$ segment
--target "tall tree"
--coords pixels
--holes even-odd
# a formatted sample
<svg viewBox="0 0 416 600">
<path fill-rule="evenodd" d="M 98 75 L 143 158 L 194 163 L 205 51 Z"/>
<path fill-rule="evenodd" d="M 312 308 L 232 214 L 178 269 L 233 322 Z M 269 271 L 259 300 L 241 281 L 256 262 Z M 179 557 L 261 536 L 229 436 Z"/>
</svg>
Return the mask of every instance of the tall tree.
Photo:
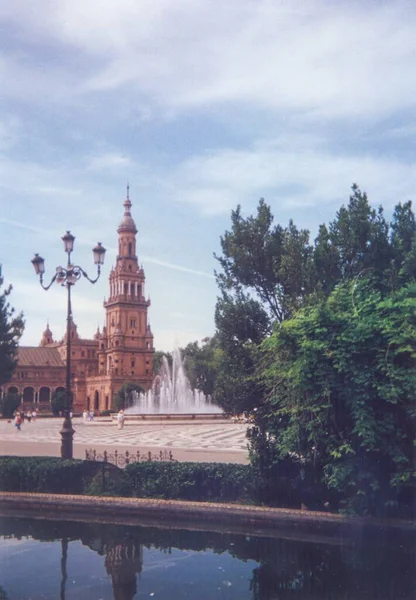
<svg viewBox="0 0 416 600">
<path fill-rule="evenodd" d="M 2 385 L 10 380 L 17 364 L 17 356 L 18 344 L 24 329 L 23 313 L 15 314 L 15 309 L 11 307 L 8 298 L 12 290 L 11 285 L 0 294 L 0 385 Z M 3 283 L 0 269 L 0 288 Z"/>
<path fill-rule="evenodd" d="M 364 271 L 370 269 L 381 276 L 384 271 L 389 265 L 391 257 L 388 230 L 388 224 L 384 218 L 382 206 L 377 211 L 370 206 L 366 193 L 362 192 L 354 183 L 348 205 L 341 207 L 336 216 L 335 220 L 329 224 L 330 241 L 337 250 L 339 258 L 339 271 L 341 278 L 350 278 L 358 275 Z"/>
<path fill-rule="evenodd" d="M 181 353 L 184 360 L 185 370 L 190 382 L 192 388 L 200 390 L 206 395 L 214 395 L 214 389 L 220 358 L 220 352 L 216 336 L 203 338 L 201 345 L 196 341 L 188 344 L 185 348 L 181 349 Z"/>
<path fill-rule="evenodd" d="M 291 220 L 286 228 L 279 225 L 274 225 L 270 207 L 261 199 L 258 206 L 256 217 L 242 218 L 240 205 L 231 215 L 232 229 L 221 237 L 222 256 L 215 256 L 222 268 L 222 273 L 215 273 L 221 293 L 236 294 L 246 289 L 246 295 L 257 299 L 269 316 L 271 322 L 281 321 L 297 307 L 301 298 L 308 293 L 311 284 L 312 248 L 309 243 L 309 231 L 298 229 Z"/>
<path fill-rule="evenodd" d="M 313 479 L 338 491 L 345 499 L 346 507 L 362 513 L 382 511 L 398 502 L 416 483 L 413 466 L 416 413 L 416 287 L 412 285 L 384 296 L 374 285 L 374 279 L 363 278 L 338 285 L 328 298 L 301 310 L 297 315 L 281 324 L 262 345 L 265 355 L 262 373 L 263 382 L 270 394 L 262 400 L 258 413 L 259 424 L 268 432 L 268 443 L 280 458 L 289 456 L 300 461 L 305 469 L 313 472 Z"/>
<path fill-rule="evenodd" d="M 415 280 L 416 276 L 416 223 L 415 216 L 412 210 L 412 203 L 409 201 L 403 204 L 399 203 L 395 208 L 391 225 L 391 241 L 393 256 L 393 266 L 397 281 L 401 283 Z"/>
<path fill-rule="evenodd" d="M 274 225 L 270 207 L 261 198 L 256 215 L 245 218 L 241 215 L 241 206 L 231 213 L 232 228 L 221 237 L 222 256 L 216 256 L 223 271 L 216 273 L 220 294 L 216 307 L 215 317 L 219 346 L 222 352 L 215 392 L 216 401 L 226 410 L 238 413 L 252 409 L 258 400 L 257 386 L 253 377 L 255 366 L 257 346 L 272 331 L 273 323 L 282 321 L 301 305 L 313 285 L 313 270 L 312 251 L 307 230 L 299 230 L 291 220 L 286 227 Z"/>
</svg>

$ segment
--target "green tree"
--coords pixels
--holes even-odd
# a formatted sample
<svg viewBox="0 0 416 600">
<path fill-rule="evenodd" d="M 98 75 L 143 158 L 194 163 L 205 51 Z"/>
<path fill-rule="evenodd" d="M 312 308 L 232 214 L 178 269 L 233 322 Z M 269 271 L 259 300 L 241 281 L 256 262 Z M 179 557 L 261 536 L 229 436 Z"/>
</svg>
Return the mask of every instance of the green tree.
<svg viewBox="0 0 416 600">
<path fill-rule="evenodd" d="M 172 363 L 172 354 L 169 352 L 160 351 L 156 351 L 154 355 L 153 364 L 153 373 L 155 377 L 158 373 L 159 374 L 163 359 L 164 356 L 167 357 L 170 366 Z"/>
<path fill-rule="evenodd" d="M 12 289 L 11 285 L 0 294 L 0 386 L 9 381 L 16 367 L 17 361 L 17 354 L 19 341 L 23 333 L 24 327 L 23 313 L 15 314 L 15 310 L 10 305 L 8 298 Z M 0 288 L 3 282 L 1 275 L 1 266 L 0 269 Z"/>
<path fill-rule="evenodd" d="M 258 386 L 254 379 L 257 345 L 272 331 L 273 323 L 282 321 L 301 305 L 313 286 L 313 271 L 312 248 L 309 242 L 309 231 L 299 230 L 291 220 L 286 227 L 274 225 L 270 207 L 261 199 L 258 206 L 256 216 L 242 217 L 240 207 L 231 213 L 232 229 L 221 237 L 222 256 L 216 256 L 223 271 L 215 273 L 220 292 L 216 307 L 215 319 L 221 356 L 215 389 L 215 399 L 227 412 L 238 413 L 253 409 L 259 398 Z"/>
<path fill-rule="evenodd" d="M 52 396 L 51 403 L 51 407 L 52 413 L 56 416 L 60 416 L 67 407 L 68 409 L 67 403 L 67 399 L 65 390 L 55 390 Z"/>
<path fill-rule="evenodd" d="M 256 298 L 268 315 L 271 322 L 281 321 L 292 312 L 294 308 L 298 307 L 301 300 L 310 290 L 312 270 L 312 248 L 309 242 L 309 231 L 298 229 L 291 220 L 286 228 L 278 224 L 274 225 L 270 207 L 261 199 L 258 206 L 256 217 L 242 218 L 240 205 L 231 215 L 232 228 L 221 237 L 222 256 L 215 256 L 222 269 L 222 273 L 216 273 L 216 279 L 222 294 L 227 293 L 229 298 L 245 289 L 247 298 Z"/>
<path fill-rule="evenodd" d="M 217 375 L 216 399 L 221 406 L 238 413 L 256 405 L 260 388 L 256 384 L 257 346 L 272 333 L 275 326 L 294 315 L 301 308 L 321 302 L 342 282 L 370 275 L 374 286 L 381 290 L 395 290 L 405 283 L 414 280 L 416 275 L 416 237 L 415 220 L 410 201 L 396 207 L 391 225 L 385 219 L 382 207 L 376 210 L 371 207 L 366 194 L 353 184 L 348 204 L 340 208 L 332 222 L 321 225 L 314 244 L 309 244 L 309 231 L 298 229 L 291 220 L 287 227 L 274 223 L 270 208 L 264 200 L 260 201 L 256 215 L 244 218 L 239 207 L 231 213 L 231 228 L 221 239 L 222 256 L 217 256 L 221 269 L 216 275 L 220 294 L 217 302 L 215 316 L 218 343 L 222 356 Z"/>
<path fill-rule="evenodd" d="M 260 388 L 256 376 L 257 347 L 267 334 L 271 333 L 270 319 L 266 311 L 258 301 L 239 292 L 232 296 L 224 291 L 222 297 L 218 299 L 215 314 L 215 321 L 217 329 L 217 364 L 214 394 L 216 402 L 228 413 L 235 414 L 253 410 L 261 398 Z"/>
<path fill-rule="evenodd" d="M 142 387 L 135 383 L 131 382 L 126 382 L 120 389 L 117 393 L 114 398 L 114 409 L 119 410 L 128 408 L 131 404 L 132 398 L 132 392 L 143 393 L 144 391 Z"/>
<path fill-rule="evenodd" d="M 329 228 L 330 241 L 338 257 L 338 271 L 341 279 L 350 278 L 370 269 L 381 278 L 384 272 L 388 267 L 392 258 L 391 247 L 389 243 L 389 227 L 386 221 L 381 206 L 377 211 L 371 207 L 366 194 L 360 190 L 358 186 L 354 183 L 348 205 L 340 208 L 334 221 L 330 223 Z M 318 280 L 322 274 L 318 271 Z M 338 283 L 335 278 L 334 284 Z"/>
<path fill-rule="evenodd" d="M 391 225 L 391 230 L 392 260 L 390 272 L 396 285 L 416 279 L 416 223 L 415 216 L 412 210 L 412 203 L 409 201 L 403 204 L 399 203 L 395 208 Z"/>
<path fill-rule="evenodd" d="M 190 343 L 184 348 L 180 350 L 185 363 L 185 370 L 192 388 L 201 390 L 206 395 L 213 395 L 220 359 L 220 353 L 216 336 L 203 339 L 201 345 L 196 341 Z"/>
<path fill-rule="evenodd" d="M 276 331 L 262 344 L 264 354 L 261 377 L 269 393 L 263 400 L 258 412 L 258 423 L 262 431 L 267 431 L 267 444 L 272 457 L 290 457 L 301 464 L 316 485 L 324 484 L 341 494 L 348 509 L 361 513 L 383 512 L 405 498 L 416 483 L 413 470 L 416 386 L 416 287 L 412 285 L 384 295 L 378 290 L 376 280 L 362 277 L 339 285 L 328 298 L 304 309 L 277 327 Z"/>
<path fill-rule="evenodd" d="M 22 404 L 22 397 L 20 394 L 6 393 L 0 401 L 0 410 L 4 418 L 10 419 L 19 406 Z"/>
</svg>

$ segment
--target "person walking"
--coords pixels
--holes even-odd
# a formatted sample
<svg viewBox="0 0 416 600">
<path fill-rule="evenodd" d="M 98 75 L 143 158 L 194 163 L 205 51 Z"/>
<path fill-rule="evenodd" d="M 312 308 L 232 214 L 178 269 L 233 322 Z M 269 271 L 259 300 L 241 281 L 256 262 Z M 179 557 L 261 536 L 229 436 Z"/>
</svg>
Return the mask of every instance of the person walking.
<svg viewBox="0 0 416 600">
<path fill-rule="evenodd" d="M 14 423 L 14 424 L 18 431 L 21 431 L 22 419 L 21 415 L 18 411 L 15 416 Z"/>
<path fill-rule="evenodd" d="M 36 422 L 37 412 L 37 411 L 35 408 L 32 412 L 32 418 L 33 422 Z"/>
<path fill-rule="evenodd" d="M 124 419 L 125 421 L 124 411 L 122 410 L 120 410 L 117 416 L 117 428 L 120 430 L 124 428 Z"/>
</svg>

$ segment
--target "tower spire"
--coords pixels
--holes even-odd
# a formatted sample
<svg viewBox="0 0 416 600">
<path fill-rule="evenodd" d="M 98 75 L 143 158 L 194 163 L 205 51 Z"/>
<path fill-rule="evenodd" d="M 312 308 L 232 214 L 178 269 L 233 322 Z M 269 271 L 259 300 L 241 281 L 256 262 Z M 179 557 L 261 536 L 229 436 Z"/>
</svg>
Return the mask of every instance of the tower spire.
<svg viewBox="0 0 416 600">
<path fill-rule="evenodd" d="M 130 188 L 129 181 L 127 181 L 127 200 L 130 200 L 129 196 L 129 192 Z"/>
</svg>

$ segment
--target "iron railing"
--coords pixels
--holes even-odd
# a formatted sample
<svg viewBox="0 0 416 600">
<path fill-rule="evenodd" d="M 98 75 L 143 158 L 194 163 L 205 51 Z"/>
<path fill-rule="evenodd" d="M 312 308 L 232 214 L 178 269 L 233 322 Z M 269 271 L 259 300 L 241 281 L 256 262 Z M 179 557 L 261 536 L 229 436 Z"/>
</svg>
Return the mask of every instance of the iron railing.
<svg viewBox="0 0 416 600">
<path fill-rule="evenodd" d="M 112 452 L 107 452 L 105 449 L 101 454 L 94 449 L 86 449 L 85 454 L 85 459 L 89 461 L 101 462 L 114 464 L 116 466 L 122 468 L 131 463 L 138 462 L 176 462 L 171 451 L 161 450 L 159 453 L 153 454 L 150 451 L 146 453 L 141 453 L 138 449 L 136 453 L 131 453 L 127 450 L 125 453 L 116 451 Z"/>
</svg>

